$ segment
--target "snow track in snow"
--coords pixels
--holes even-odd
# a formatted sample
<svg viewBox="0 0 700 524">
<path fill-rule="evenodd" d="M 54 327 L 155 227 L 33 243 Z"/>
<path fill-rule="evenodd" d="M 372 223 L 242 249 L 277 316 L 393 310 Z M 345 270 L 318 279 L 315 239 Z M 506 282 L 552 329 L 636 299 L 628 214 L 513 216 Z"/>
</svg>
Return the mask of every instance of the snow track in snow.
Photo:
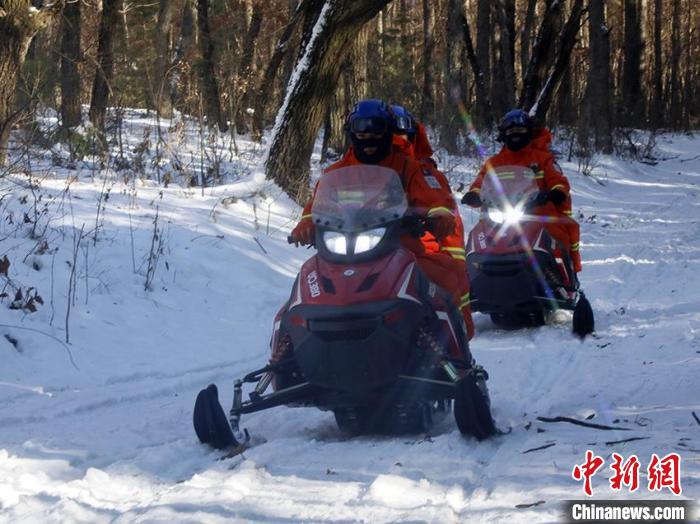
<svg viewBox="0 0 700 524">
<path fill-rule="evenodd" d="M 258 444 L 230 460 L 198 443 L 190 422 L 196 392 L 211 382 L 218 384 L 224 408 L 230 406 L 232 380 L 265 363 L 272 318 L 290 291 L 295 272 L 309 252 L 288 247 L 285 240 L 295 208 L 268 186 L 264 191 L 275 198 L 267 228 L 266 203 L 251 194 L 264 182 L 254 177 L 207 192 L 204 197 L 174 188 L 139 186 L 134 249 L 140 258 L 149 245 L 156 200 L 162 220 L 169 221 L 168 241 L 152 292 L 143 292 L 143 275 L 132 273 L 126 196 L 114 189 L 106 208 L 103 237 L 88 255 L 92 274 L 109 284 L 79 296 L 71 322 L 72 351 L 79 369 L 72 368 L 60 346 L 38 334 L 0 327 L 0 522 L 192 522 L 303 521 L 552 522 L 563 518 L 558 501 L 582 497 L 581 486 L 571 479 L 571 470 L 589 448 L 608 459 L 613 450 L 627 457 L 635 452 L 644 466 L 652 454 L 681 453 L 684 497 L 700 498 L 700 429 L 690 412 L 700 413 L 700 277 L 700 162 L 663 161 L 654 167 L 603 157 L 594 179 L 574 174 L 575 165 L 563 164 L 574 188 L 574 208 L 582 225 L 583 285 L 596 313 L 596 335 L 581 342 L 570 335 L 570 315 L 561 312 L 547 327 L 509 331 L 495 328 L 486 316 L 476 315 L 477 336 L 471 348 L 488 373 L 496 424 L 507 433 L 482 443 L 461 437 L 450 415 L 426 435 L 348 438 L 337 430 L 332 414 L 310 409 L 277 408 L 243 418 Z M 72 240 L 53 231 L 51 248 L 57 247 L 55 279 L 57 321 L 50 327 L 48 306 L 31 315 L 0 308 L 0 323 L 33 327 L 61 338 L 68 278 L 64 270 Z M 10 276 L 49 295 L 51 255 L 42 255 L 40 272 L 18 261 L 34 244 L 20 236 L 12 239 Z M 87 178 L 74 182 L 73 218 L 63 216 L 55 225 L 70 227 L 94 220 L 95 189 L 101 185 Z M 684 158 L 697 148 L 698 138 L 675 136 L 660 142 L 660 149 L 677 149 Z M 605 431 L 536 419 L 563 416 L 629 429 Z M 621 497 L 608 489 L 607 470 L 593 478 L 597 498 Z M 649 494 L 643 485 L 635 498 L 671 498 L 670 493 Z M 220 205 L 221 197 L 245 196 L 227 207 Z M 63 183 L 58 178 L 46 183 L 57 192 Z M 17 338 L 21 354 L 4 336 Z"/>
</svg>

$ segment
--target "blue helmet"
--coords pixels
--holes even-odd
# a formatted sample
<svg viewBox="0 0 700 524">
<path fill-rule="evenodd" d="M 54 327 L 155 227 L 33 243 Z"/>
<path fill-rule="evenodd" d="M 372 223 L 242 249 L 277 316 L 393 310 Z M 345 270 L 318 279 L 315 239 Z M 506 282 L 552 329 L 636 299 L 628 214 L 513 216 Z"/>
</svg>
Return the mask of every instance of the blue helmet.
<svg viewBox="0 0 700 524">
<path fill-rule="evenodd" d="M 393 128 L 395 124 L 395 119 L 390 107 L 384 101 L 375 99 L 369 99 L 358 102 L 348 116 L 346 124 L 347 129 L 351 134 L 358 133 L 370 133 L 383 135 L 388 131 L 393 132 Z"/>
<path fill-rule="evenodd" d="M 514 127 L 524 127 L 531 131 L 533 126 L 532 120 L 527 112 L 521 109 L 515 109 L 508 112 L 502 119 L 498 127 L 499 131 L 502 133 L 508 129 Z"/>
<path fill-rule="evenodd" d="M 414 137 L 417 130 L 415 120 L 412 114 L 404 107 L 400 105 L 394 104 L 390 107 L 395 117 L 395 129 L 398 134 L 406 134 L 411 139 Z"/>
</svg>

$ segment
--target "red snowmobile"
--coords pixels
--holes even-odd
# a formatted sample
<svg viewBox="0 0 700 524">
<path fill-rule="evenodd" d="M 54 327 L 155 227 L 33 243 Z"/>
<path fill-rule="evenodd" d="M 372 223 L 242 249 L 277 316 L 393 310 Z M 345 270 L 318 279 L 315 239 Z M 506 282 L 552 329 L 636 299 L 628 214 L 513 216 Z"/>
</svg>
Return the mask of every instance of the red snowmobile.
<svg viewBox="0 0 700 524">
<path fill-rule="evenodd" d="M 401 235 L 422 233 L 421 220 L 407 214 L 407 200 L 398 174 L 389 168 L 364 165 L 343 168 L 321 178 L 311 212 L 316 226 L 315 245 L 318 253 L 305 262 L 294 284 L 290 297 L 274 320 L 269 364 L 234 382 L 234 397 L 228 420 L 219 403 L 215 384 L 199 392 L 194 409 L 194 426 L 200 441 L 219 449 L 246 443 L 249 433 L 240 430 L 240 416 L 277 406 L 312 406 L 333 412 L 340 430 L 349 434 L 427 432 L 437 418 L 453 411 L 460 432 L 482 439 L 496 433 L 486 386 L 487 373 L 472 361 L 463 319 L 447 293 L 428 280 L 415 261 L 413 253 L 400 245 Z M 247 400 L 243 400 L 243 383 L 255 384 Z"/>
<path fill-rule="evenodd" d="M 542 216 L 530 213 L 534 207 L 546 204 L 546 193 L 540 192 L 536 180 L 536 173 L 527 166 L 498 166 L 485 178 L 480 195 L 483 203 L 480 220 L 469 234 L 467 244 L 467 263 L 471 286 L 472 310 L 490 315 L 494 324 L 515 327 L 526 325 L 543 325 L 547 312 L 559 309 L 573 310 L 573 332 L 582 338 L 594 331 L 594 320 L 592 308 L 580 287 L 567 247 L 550 235 L 546 227 L 547 221 L 557 221 L 554 217 Z"/>
</svg>

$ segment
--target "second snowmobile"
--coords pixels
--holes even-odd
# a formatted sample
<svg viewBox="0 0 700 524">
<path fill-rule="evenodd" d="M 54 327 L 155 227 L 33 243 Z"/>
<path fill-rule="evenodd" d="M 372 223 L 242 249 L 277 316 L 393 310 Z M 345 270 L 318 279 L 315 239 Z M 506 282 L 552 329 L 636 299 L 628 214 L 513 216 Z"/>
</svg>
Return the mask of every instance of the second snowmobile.
<svg viewBox="0 0 700 524">
<path fill-rule="evenodd" d="M 548 222 L 571 219 L 539 215 L 533 211 L 539 206 L 547 205 L 546 194 L 539 191 L 536 174 L 529 166 L 496 166 L 485 179 L 480 192 L 482 207 L 480 220 L 469 233 L 466 250 L 473 311 L 489 314 L 494 323 L 515 326 L 544 324 L 546 312 L 559 309 L 573 310 L 573 332 L 582 338 L 594 331 L 594 320 L 592 308 L 581 288 L 567 247 L 552 236 L 547 227 Z"/>
</svg>

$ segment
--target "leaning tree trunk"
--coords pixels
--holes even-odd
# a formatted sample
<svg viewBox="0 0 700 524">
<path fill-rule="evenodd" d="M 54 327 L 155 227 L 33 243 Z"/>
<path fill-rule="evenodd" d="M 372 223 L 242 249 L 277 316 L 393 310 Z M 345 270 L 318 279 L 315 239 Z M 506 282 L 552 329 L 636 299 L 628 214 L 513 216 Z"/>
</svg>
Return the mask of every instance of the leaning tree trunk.
<svg viewBox="0 0 700 524">
<path fill-rule="evenodd" d="M 555 27 L 563 2 L 556 0 L 547 0 L 541 22 L 535 39 L 527 68 L 523 73 L 523 85 L 518 105 L 526 110 L 530 109 L 536 102 L 541 90 L 550 55 L 554 47 Z"/>
<path fill-rule="evenodd" d="M 98 64 L 95 75 L 92 91 L 91 103 L 89 113 L 90 120 L 94 126 L 100 133 L 104 133 L 105 117 L 109 98 L 112 93 L 112 84 L 114 68 L 113 40 L 120 18 L 120 12 L 123 6 L 121 0 L 102 0 L 103 9 L 99 29 L 97 59 Z"/>
<path fill-rule="evenodd" d="M 327 0 L 323 6 L 307 44 L 303 55 L 296 65 L 288 92 L 278 113 L 268 156 L 265 165 L 267 177 L 275 181 L 291 196 L 299 202 L 305 200 L 308 194 L 309 161 L 317 134 L 337 84 L 341 66 L 352 48 L 352 44 L 363 25 L 377 14 L 391 0 Z"/>
<path fill-rule="evenodd" d="M 61 104 L 60 108 L 62 129 L 68 129 L 79 126 L 81 122 L 81 82 L 78 64 L 81 59 L 80 37 L 81 31 L 81 21 L 80 2 L 70 2 L 64 7 L 62 24 L 61 61 Z"/>
<path fill-rule="evenodd" d="M 201 56 L 200 73 L 200 80 L 202 84 L 202 90 L 203 102 L 208 125 L 212 127 L 218 125 L 220 132 L 226 132 L 228 128 L 227 123 L 222 113 L 219 95 L 218 83 L 215 71 L 214 56 L 214 47 L 210 32 L 209 21 L 209 0 L 197 0 L 197 21 L 199 32 L 199 40 Z"/>
<path fill-rule="evenodd" d="M 555 92 L 559 87 L 560 100 L 571 100 L 571 82 L 569 65 L 572 53 L 577 40 L 577 36 L 579 32 L 583 10 L 583 0 L 573 0 L 569 16 L 560 35 L 558 49 L 558 54 L 555 59 L 554 65 L 541 90 L 535 103 L 535 109 L 533 117 L 537 125 L 544 125 L 544 121 L 551 104 Z M 572 112 L 571 103 L 560 112 L 560 120 L 566 115 Z"/>
<path fill-rule="evenodd" d="M 282 34 L 276 44 L 272 55 L 264 73 L 263 78 L 258 87 L 254 107 L 252 126 L 252 136 L 254 140 L 260 141 L 262 137 L 262 131 L 264 126 L 266 110 L 269 104 L 274 85 L 275 77 L 279 74 L 279 70 L 285 55 L 290 55 L 289 50 L 292 37 L 301 17 L 302 12 L 300 3 L 294 10 L 290 19 L 286 25 Z"/>
<path fill-rule="evenodd" d="M 17 81 L 28 50 L 32 40 L 38 31 L 48 23 L 63 7 L 63 2 L 56 2 L 47 7 L 38 10 L 34 8 L 29 0 L 0 0 L 0 166 L 5 163 L 10 132 L 22 112 L 22 108 L 16 108 Z"/>
</svg>

